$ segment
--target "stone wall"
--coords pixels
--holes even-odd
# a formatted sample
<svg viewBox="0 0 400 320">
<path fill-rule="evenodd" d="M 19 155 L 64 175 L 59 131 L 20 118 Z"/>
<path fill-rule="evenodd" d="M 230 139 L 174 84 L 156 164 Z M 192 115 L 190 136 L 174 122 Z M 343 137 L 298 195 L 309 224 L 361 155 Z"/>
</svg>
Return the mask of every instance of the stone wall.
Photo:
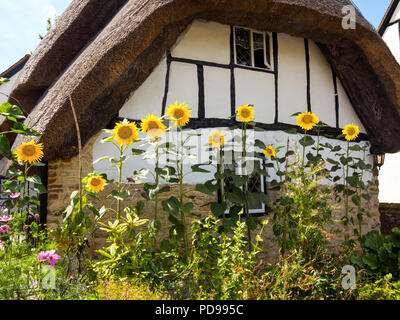
<svg viewBox="0 0 400 320">
<path fill-rule="evenodd" d="M 400 203 L 380 203 L 379 207 L 381 219 L 381 233 L 385 234 L 389 234 L 391 233 L 393 228 L 395 227 L 400 228 Z"/>
<path fill-rule="evenodd" d="M 78 156 L 71 159 L 61 159 L 49 163 L 48 192 L 48 215 L 47 219 L 49 228 L 53 228 L 62 223 L 62 211 L 69 205 L 70 199 L 70 195 L 73 191 L 78 189 L 79 184 L 78 167 Z M 377 172 L 374 173 L 373 185 L 369 187 L 371 198 L 369 202 L 364 201 L 363 205 L 371 214 L 371 218 L 365 217 L 362 227 L 364 233 L 374 229 L 380 230 L 380 226 L 378 194 L 378 185 Z M 278 257 L 278 246 L 273 240 L 274 237 L 271 222 L 266 227 L 263 233 L 263 241 L 261 244 L 263 251 L 261 256 L 263 260 L 272 263 L 276 261 Z M 184 185 L 184 194 L 195 195 L 193 212 L 199 214 L 203 217 L 209 214 L 209 209 L 205 204 L 211 201 L 216 201 L 209 196 L 194 190 L 194 185 Z M 83 166 L 83 177 L 93 171 L 92 147 L 98 136 L 98 134 L 90 139 L 84 148 L 82 156 Z M 94 238 L 89 239 L 90 245 L 90 255 L 95 257 L 95 251 L 106 244 L 107 235 L 104 231 L 98 230 Z M 115 200 L 107 197 L 111 190 L 112 186 L 106 186 L 105 190 L 100 193 L 101 203 L 97 203 L 98 207 L 104 205 L 107 207 L 115 207 Z M 163 226 L 159 237 L 164 238 L 168 237 L 169 227 L 168 216 L 164 211 L 159 210 L 158 218 L 161 222 Z M 152 219 L 154 215 L 154 201 L 146 201 L 143 213 L 142 218 Z M 143 200 L 140 194 L 135 193 L 135 188 L 141 187 L 137 185 L 130 188 L 132 195 L 129 200 L 124 201 L 124 205 L 130 205 L 135 204 L 139 200 Z M 165 199 L 178 193 L 177 186 L 172 185 L 170 192 L 160 194 L 159 198 L 160 202 Z M 343 242 L 343 235 L 338 234 L 331 238 L 330 247 L 337 248 L 339 243 Z M 340 218 L 340 214 L 344 214 L 344 204 L 338 205 L 332 196 L 332 203 L 336 208 L 336 219 Z M 105 221 L 109 220 L 114 221 L 115 217 L 107 215 L 102 219 Z M 337 224 L 331 227 L 342 229 L 341 224 Z M 353 216 L 355 217 L 354 207 L 351 203 L 350 211 L 353 211 Z M 188 227 L 193 218 L 188 218 L 187 222 Z M 268 215 L 260 218 L 263 219 L 269 219 Z M 257 231 L 255 231 L 252 236 L 254 240 Z"/>
</svg>

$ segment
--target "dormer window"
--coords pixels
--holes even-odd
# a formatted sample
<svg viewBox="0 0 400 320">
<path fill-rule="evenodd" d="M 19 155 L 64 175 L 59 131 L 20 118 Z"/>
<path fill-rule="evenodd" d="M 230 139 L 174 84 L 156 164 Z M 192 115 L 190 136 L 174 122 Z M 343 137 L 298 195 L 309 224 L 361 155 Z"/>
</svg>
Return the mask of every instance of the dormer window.
<svg viewBox="0 0 400 320">
<path fill-rule="evenodd" d="M 234 44 L 235 64 L 239 66 L 243 66 L 260 69 L 272 70 L 271 57 L 271 37 L 269 33 L 265 32 L 261 32 L 250 29 L 239 27 L 234 27 Z"/>
</svg>

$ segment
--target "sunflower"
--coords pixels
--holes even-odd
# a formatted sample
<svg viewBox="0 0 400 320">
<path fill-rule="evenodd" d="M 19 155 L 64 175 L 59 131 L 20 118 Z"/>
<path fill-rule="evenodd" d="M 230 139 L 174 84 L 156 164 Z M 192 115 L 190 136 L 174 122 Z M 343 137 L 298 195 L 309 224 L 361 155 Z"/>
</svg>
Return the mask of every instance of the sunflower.
<svg viewBox="0 0 400 320">
<path fill-rule="evenodd" d="M 156 138 L 160 137 L 161 135 L 165 134 L 166 130 L 167 127 L 163 124 L 163 120 L 152 114 L 148 115 L 146 119 L 142 119 L 141 122 L 141 131 L 145 133 L 148 133 L 151 137 Z"/>
<path fill-rule="evenodd" d="M 350 141 L 355 140 L 358 136 L 360 132 L 358 126 L 357 126 L 352 123 L 353 124 L 346 125 L 342 131 L 343 135 L 345 135 L 345 139 L 348 141 Z"/>
<path fill-rule="evenodd" d="M 240 121 L 243 122 L 249 122 L 254 119 L 254 108 L 250 105 L 244 105 L 240 107 L 239 107 L 237 111 L 237 115 Z"/>
<path fill-rule="evenodd" d="M 117 123 L 114 129 L 114 130 L 110 133 L 114 135 L 114 139 L 121 147 L 125 144 L 128 146 L 132 144 L 134 141 L 138 139 L 138 128 L 137 128 L 135 123 L 130 123 L 124 120 L 123 122 Z"/>
<path fill-rule="evenodd" d="M 210 138 L 209 139 L 209 143 L 212 147 L 216 148 L 220 148 L 224 143 L 224 136 L 221 131 L 222 130 L 214 130 L 211 134 Z"/>
<path fill-rule="evenodd" d="M 266 146 L 266 147 L 263 151 L 264 154 L 270 158 L 275 157 L 276 155 L 276 150 L 271 146 L 273 145 L 268 145 L 270 146 Z"/>
<path fill-rule="evenodd" d="M 92 175 L 88 180 L 88 186 L 91 191 L 95 193 L 97 193 L 104 190 L 104 186 L 106 182 L 106 181 L 102 176 L 98 175 Z"/>
<path fill-rule="evenodd" d="M 29 143 L 22 142 L 22 145 L 21 145 L 16 148 L 16 152 L 17 160 L 25 162 L 34 163 L 38 162 L 42 159 L 43 155 L 43 144 L 35 144 L 33 138 Z"/>
<path fill-rule="evenodd" d="M 188 107 L 187 103 L 186 106 L 184 103 L 178 104 L 178 101 L 176 101 L 175 104 L 171 104 L 167 110 L 167 114 L 170 118 L 177 126 L 182 127 L 186 125 L 191 117 L 191 113 L 190 115 L 191 110 L 186 107 Z"/>
<path fill-rule="evenodd" d="M 319 120 L 319 119 L 314 113 L 308 112 L 307 112 L 299 114 L 296 118 L 297 119 L 297 123 L 302 129 L 306 130 L 310 130 L 312 129 L 314 125 L 318 124 Z"/>
</svg>

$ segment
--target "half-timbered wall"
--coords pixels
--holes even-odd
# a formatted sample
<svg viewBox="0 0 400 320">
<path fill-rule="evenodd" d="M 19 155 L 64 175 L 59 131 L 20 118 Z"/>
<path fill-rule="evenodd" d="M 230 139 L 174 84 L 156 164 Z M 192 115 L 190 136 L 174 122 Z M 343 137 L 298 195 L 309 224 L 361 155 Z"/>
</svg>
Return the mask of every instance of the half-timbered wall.
<svg viewBox="0 0 400 320">
<path fill-rule="evenodd" d="M 268 42 L 271 64 L 271 69 L 259 69 L 236 64 L 234 27 L 213 22 L 195 21 L 182 35 L 143 84 L 131 96 L 120 111 L 119 117 L 134 120 L 140 120 L 150 113 L 160 116 L 164 115 L 167 107 L 176 101 L 187 103 L 192 111 L 192 123 L 202 122 L 201 128 L 210 127 L 224 129 L 227 125 L 227 119 L 233 115 L 236 107 L 245 104 L 253 104 L 255 109 L 255 120 L 267 131 L 256 134 L 259 139 L 275 146 L 282 145 L 286 146 L 288 135 L 282 130 L 286 125 L 296 125 L 296 119 L 290 115 L 297 112 L 309 110 L 317 114 L 321 120 L 338 131 L 347 124 L 354 123 L 360 127 L 361 133 L 365 131 L 355 112 L 343 87 L 317 45 L 313 41 L 280 33 L 268 33 Z M 101 136 L 94 145 L 94 159 L 113 153 L 112 149 L 100 143 Z M 131 174 L 133 170 L 143 167 L 152 167 L 151 162 L 132 159 L 126 170 L 125 175 Z M 186 183 L 198 183 L 210 177 L 206 175 L 194 174 L 187 178 Z M 202 141 L 195 142 L 201 149 L 206 143 L 211 130 L 207 130 Z M 199 151 L 197 163 L 209 158 L 203 151 Z M 97 163 L 95 167 L 96 171 L 102 172 L 107 169 L 105 164 Z M 290 135 L 291 145 L 302 135 Z M 329 139 L 336 143 L 345 146 L 346 142 Z M 372 178 L 366 175 L 365 179 Z"/>
<path fill-rule="evenodd" d="M 382 37 L 385 42 L 386 42 L 392 53 L 398 62 L 400 63 L 400 5 L 398 5 L 394 12 L 386 29 Z"/>
</svg>

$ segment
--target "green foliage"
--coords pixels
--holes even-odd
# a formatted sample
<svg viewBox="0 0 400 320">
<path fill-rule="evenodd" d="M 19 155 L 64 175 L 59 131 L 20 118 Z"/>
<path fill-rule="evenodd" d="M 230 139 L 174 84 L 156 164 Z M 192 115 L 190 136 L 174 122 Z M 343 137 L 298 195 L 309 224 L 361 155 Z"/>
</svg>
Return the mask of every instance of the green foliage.
<svg viewBox="0 0 400 320">
<path fill-rule="evenodd" d="M 328 201 L 331 197 L 331 192 L 329 188 L 321 185 L 321 180 L 326 177 L 326 172 L 322 163 L 317 165 L 311 164 L 305 167 L 300 161 L 298 156 L 296 162 L 291 163 L 287 159 L 285 170 L 285 180 L 280 183 L 276 182 L 280 187 L 283 194 L 272 207 L 273 213 L 273 228 L 274 234 L 283 254 L 298 248 L 304 254 L 306 259 L 311 259 L 318 255 L 321 250 L 327 245 L 327 233 L 323 230 L 331 220 L 332 208 L 328 205 Z"/>
<path fill-rule="evenodd" d="M 354 255 L 350 261 L 366 271 L 367 275 L 377 279 L 391 273 L 394 280 L 400 280 L 400 229 L 394 228 L 392 231 L 393 233 L 389 235 L 384 235 L 375 230 L 368 233 L 361 238 L 361 246 L 364 250 L 363 254 Z"/>
<path fill-rule="evenodd" d="M 366 283 L 357 290 L 357 299 L 360 300 L 400 300 L 400 281 L 394 282 L 392 280 L 392 276 L 393 275 L 389 274 L 384 277 L 380 279 L 373 283 Z"/>
</svg>

